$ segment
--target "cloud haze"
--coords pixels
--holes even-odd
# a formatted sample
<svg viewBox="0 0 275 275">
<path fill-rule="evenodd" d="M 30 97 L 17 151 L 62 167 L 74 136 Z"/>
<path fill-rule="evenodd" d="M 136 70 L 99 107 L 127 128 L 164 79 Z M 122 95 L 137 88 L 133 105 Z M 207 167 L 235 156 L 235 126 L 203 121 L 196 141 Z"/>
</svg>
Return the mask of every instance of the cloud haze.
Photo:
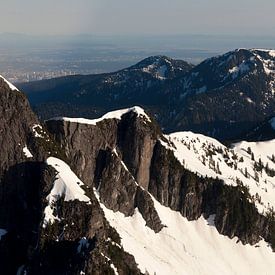
<svg viewBox="0 0 275 275">
<path fill-rule="evenodd" d="M 1 3 L 0 20 L 0 32 L 11 32 L 37 34 L 72 34 L 85 33 L 108 34 L 173 34 L 192 33 L 225 34 L 272 35 L 275 28 L 275 19 L 274 14 L 275 4 L 275 0 L 233 0 L 229 1 L 221 0 L 73 0 L 49 0 L 45 1 L 31 0 L 5 0 Z"/>
</svg>

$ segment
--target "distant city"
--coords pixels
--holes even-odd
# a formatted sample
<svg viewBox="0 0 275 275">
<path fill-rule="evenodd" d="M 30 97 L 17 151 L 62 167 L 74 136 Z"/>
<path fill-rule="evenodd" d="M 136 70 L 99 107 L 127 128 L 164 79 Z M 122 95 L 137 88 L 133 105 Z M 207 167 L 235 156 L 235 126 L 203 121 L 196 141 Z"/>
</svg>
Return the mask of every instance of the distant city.
<svg viewBox="0 0 275 275">
<path fill-rule="evenodd" d="M 14 83 L 35 81 L 40 80 L 78 74 L 93 74 L 106 73 L 119 70 L 135 64 L 148 56 L 157 55 L 166 55 L 170 57 L 184 60 L 190 63 L 197 64 L 205 59 L 239 47 L 253 48 L 254 47 L 275 48 L 275 38 L 266 38 L 256 39 L 252 37 L 245 38 L 222 36 L 191 35 L 175 36 L 162 36 L 122 37 L 86 36 L 86 35 L 67 37 L 41 37 L 17 34 L 0 34 L 0 74 Z"/>
</svg>

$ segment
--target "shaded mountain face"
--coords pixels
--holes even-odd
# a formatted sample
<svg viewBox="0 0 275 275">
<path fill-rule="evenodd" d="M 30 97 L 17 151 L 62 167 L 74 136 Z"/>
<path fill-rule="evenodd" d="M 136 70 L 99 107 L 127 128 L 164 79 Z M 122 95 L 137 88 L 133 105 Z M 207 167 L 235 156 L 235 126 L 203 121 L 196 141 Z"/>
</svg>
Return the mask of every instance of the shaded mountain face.
<svg viewBox="0 0 275 275">
<path fill-rule="evenodd" d="M 182 61 L 177 61 L 164 57 L 152 57 L 144 60 L 134 66 L 116 73 L 104 75 L 82 76 L 75 76 L 32 83 L 27 83 L 19 85 L 27 94 L 37 113 L 44 118 L 48 118 L 60 115 L 75 116 L 81 116 L 92 118 L 107 111 L 127 106 L 138 104 L 142 106 L 154 116 L 166 132 L 171 132 L 181 130 L 190 130 L 202 133 L 221 139 L 232 139 L 250 129 L 268 117 L 274 114 L 274 51 L 238 49 L 223 55 L 209 59 L 194 67 Z"/>
<path fill-rule="evenodd" d="M 24 95 L 11 87 L 3 79 L 0 93 L 2 107 L 2 129 L 9 131 L 10 141 L 6 141 L 3 134 L 1 142 L 6 148 L 6 155 L 1 155 L 0 202 L 0 264 L 2 272 L 10 274 L 84 274 L 222 274 L 239 273 L 252 274 L 272 273 L 274 269 L 275 247 L 274 182 L 275 166 L 270 149 L 274 146 L 274 140 L 261 144 L 243 142 L 228 148 L 212 138 L 187 132 L 164 135 L 155 120 L 138 106 L 108 113 L 95 120 L 62 117 L 49 120 L 42 126 L 31 111 Z"/>
<path fill-rule="evenodd" d="M 275 138 L 275 118 L 273 117 L 272 117 L 265 120 L 255 127 L 245 133 L 244 135 L 240 136 L 239 140 L 256 141 L 265 141 L 270 140 Z"/>
<path fill-rule="evenodd" d="M 223 139 L 233 138 L 250 129 L 274 113 L 274 64 L 275 60 L 273 51 L 259 50 L 250 50 L 240 49 L 221 56 L 209 59 L 199 65 L 190 71 L 189 75 L 172 84 L 167 90 L 170 93 L 175 95 L 171 102 L 171 107 L 176 106 L 173 115 L 175 123 L 171 128 L 180 130 L 185 128 L 189 129 Z M 164 114 L 163 119 L 167 118 Z"/>
<path fill-rule="evenodd" d="M 165 82 L 183 75 L 194 66 L 179 60 L 174 60 L 164 56 L 154 56 L 148 58 L 133 66 L 123 70 L 114 73 L 97 75 L 65 77 L 56 79 L 40 81 L 32 83 L 24 83 L 17 86 L 27 93 L 32 105 L 41 117 L 48 118 L 61 115 L 74 116 L 95 117 L 111 109 L 126 107 L 137 104 L 144 105 L 162 105 L 166 100 L 165 96 L 159 92 L 161 86 Z"/>
<path fill-rule="evenodd" d="M 1 146 L 0 165 L 0 259 L 1 273 L 6 274 L 57 274 L 79 274 L 84 270 L 88 270 L 87 274 L 114 274 L 113 262 L 116 262 L 117 269 L 124 274 L 140 274 L 134 259 L 119 246 L 120 240 L 117 232 L 108 223 L 93 192 L 87 190 L 81 181 L 64 161 L 68 161 L 62 149 L 52 138 L 44 126 L 40 124 L 37 118 L 31 110 L 25 95 L 4 79 L 0 77 L 0 117 L 1 129 L 0 142 Z"/>
</svg>

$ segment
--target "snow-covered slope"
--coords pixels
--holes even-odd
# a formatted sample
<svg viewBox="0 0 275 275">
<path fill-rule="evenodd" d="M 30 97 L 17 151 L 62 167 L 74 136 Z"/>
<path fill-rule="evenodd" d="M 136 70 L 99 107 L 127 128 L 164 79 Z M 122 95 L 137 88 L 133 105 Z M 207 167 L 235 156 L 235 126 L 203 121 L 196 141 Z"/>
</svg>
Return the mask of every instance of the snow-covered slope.
<svg viewBox="0 0 275 275">
<path fill-rule="evenodd" d="M 268 212 L 271 208 L 275 208 L 275 140 L 254 143 L 252 142 L 243 142 L 236 144 L 231 148 L 225 146 L 216 140 L 203 135 L 197 134 L 190 132 L 180 132 L 171 134 L 165 137 L 171 142 L 169 143 L 162 142 L 165 146 L 173 151 L 178 160 L 185 166 L 185 168 L 204 177 L 218 178 L 222 180 L 227 184 L 232 185 L 242 184 L 248 187 L 253 200 L 255 201 L 256 205 L 260 212 Z"/>
<path fill-rule="evenodd" d="M 252 49 L 237 49 L 223 55 L 217 56 L 206 60 L 193 69 L 190 74 L 183 78 L 183 92 L 182 96 L 193 93 L 198 94 L 217 89 L 219 90 L 239 79 L 243 78 L 249 75 L 255 75 L 263 71 L 270 79 L 270 88 L 273 92 L 275 77 L 275 61 L 274 50 Z"/>
<path fill-rule="evenodd" d="M 186 274 L 190 275 L 227 274 L 272 274 L 275 267 L 275 254 L 271 249 L 273 232 L 268 219 L 260 213 L 268 211 L 274 204 L 273 170 L 275 166 L 271 152 L 275 141 L 259 143 L 238 143 L 229 148 L 212 138 L 190 132 L 182 132 L 164 136 L 160 132 L 141 108 L 135 107 L 109 113 L 96 120 L 60 118 L 66 121 L 87 124 L 83 126 L 74 127 L 75 131 L 66 134 L 64 146 L 74 159 L 80 157 L 84 161 L 75 167 L 77 173 L 81 171 L 84 184 L 89 182 L 91 175 L 95 174 L 93 189 L 107 220 L 120 236 L 122 242 L 112 241 L 113 245 L 124 250 L 133 255 L 141 271 L 147 274 Z M 55 184 L 47 198 L 49 203 L 61 195 L 67 198 L 67 189 L 80 188 L 82 195 L 86 196 L 75 178 L 71 187 L 69 178 L 64 179 L 63 174 L 67 175 L 70 168 L 58 159 L 47 160 L 56 169 L 62 179 L 61 187 L 66 191 L 59 193 L 60 188 Z M 99 123 L 105 118 L 105 130 L 118 141 L 100 145 L 99 152 L 90 151 L 102 143 L 100 136 L 93 135 L 93 142 L 85 143 L 100 125 Z M 145 161 L 149 171 L 149 184 L 141 185 L 144 178 L 138 176 L 134 168 Z M 120 274 L 118 265 L 104 253 L 100 254 L 114 267 L 114 271 Z M 134 124 L 135 132 L 131 127 L 133 116 L 122 116 L 131 111 L 136 113 L 139 118 Z M 86 176 L 83 163 L 96 163 Z M 232 186 L 241 185 L 248 186 L 251 197 L 247 195 L 244 188 L 229 188 L 228 185 Z M 202 179 L 188 171 L 191 171 L 204 177 L 223 180 L 226 184 L 216 180 Z M 60 127 L 68 130 L 70 123 L 58 123 Z M 117 132 L 121 124 L 126 125 L 124 132 Z M 139 157 L 134 163 L 135 152 L 144 157 Z M 50 212 L 54 222 L 60 222 L 56 217 Z M 175 159 L 173 154 L 185 168 L 184 170 Z M 98 134 L 105 136 L 104 128 Z M 256 203 L 258 210 L 248 201 Z M 114 128 L 113 123 L 112 119 L 118 120 Z M 88 210 L 91 205 L 82 203 Z M 73 199 L 89 202 L 73 196 Z M 82 132 L 85 127 L 85 136 Z"/>
<path fill-rule="evenodd" d="M 56 178 L 52 189 L 50 193 L 47 197 L 48 204 L 44 211 L 45 216 L 44 219 L 44 227 L 50 222 L 51 223 L 55 221 L 55 220 L 59 220 L 58 216 L 54 216 L 55 203 L 59 198 L 64 197 L 64 201 L 70 201 L 77 200 L 82 201 L 86 203 L 90 203 L 90 198 L 85 195 L 85 191 L 80 187 L 85 184 L 78 178 L 67 164 L 63 161 L 57 158 L 49 157 L 47 160 L 47 164 L 53 167 L 57 172 Z"/>
<path fill-rule="evenodd" d="M 161 205 L 154 199 L 154 205 L 161 220 L 166 226 L 157 234 L 147 226 L 141 214 L 136 210 L 134 215 L 130 217 L 126 217 L 121 213 L 107 209 L 102 203 L 101 205 L 107 219 L 120 235 L 123 248 L 134 256 L 138 265 L 142 272 L 149 272 L 149 274 L 164 275 L 170 274 L 193 275 L 206 275 L 210 274 L 225 275 L 239 274 L 246 275 L 252 274 L 256 275 L 269 274 L 273 274 L 275 266 L 275 255 L 266 242 L 262 241 L 254 246 L 244 245 L 235 238 L 232 240 L 225 236 L 220 235 L 213 223 L 214 215 L 207 220 L 202 217 L 196 221 L 189 221 L 183 217 L 179 213 Z"/>
</svg>

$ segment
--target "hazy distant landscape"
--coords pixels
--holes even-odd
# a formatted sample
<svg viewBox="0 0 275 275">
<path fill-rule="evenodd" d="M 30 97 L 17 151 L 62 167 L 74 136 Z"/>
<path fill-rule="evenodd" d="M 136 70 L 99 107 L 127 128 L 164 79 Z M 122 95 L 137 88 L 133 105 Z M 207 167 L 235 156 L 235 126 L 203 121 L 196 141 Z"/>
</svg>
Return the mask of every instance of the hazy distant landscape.
<svg viewBox="0 0 275 275">
<path fill-rule="evenodd" d="M 119 275 L 275 275 L 275 34 L 274 0 L 244 0 L 240 1 L 200 0 L 149 0 L 130 1 L 91 0 L 27 1 L 1 1 L 0 22 L 0 274 L 35 275 L 87 275 L 96 274 Z"/>
<path fill-rule="evenodd" d="M 149 56 L 156 55 L 166 55 L 173 58 L 181 59 L 193 64 L 197 64 L 206 58 L 214 56 L 236 48 L 244 47 L 247 48 L 275 48 L 275 39 L 272 37 L 251 37 L 229 36 L 213 35 L 209 36 L 205 35 L 173 35 L 151 36 L 147 35 L 141 36 L 109 36 L 89 35 L 67 36 L 36 36 L 17 34 L 0 34 L 0 74 L 7 78 L 12 82 L 26 82 L 69 75 L 80 74 L 93 74 L 111 72 L 130 66 Z"/>
</svg>

